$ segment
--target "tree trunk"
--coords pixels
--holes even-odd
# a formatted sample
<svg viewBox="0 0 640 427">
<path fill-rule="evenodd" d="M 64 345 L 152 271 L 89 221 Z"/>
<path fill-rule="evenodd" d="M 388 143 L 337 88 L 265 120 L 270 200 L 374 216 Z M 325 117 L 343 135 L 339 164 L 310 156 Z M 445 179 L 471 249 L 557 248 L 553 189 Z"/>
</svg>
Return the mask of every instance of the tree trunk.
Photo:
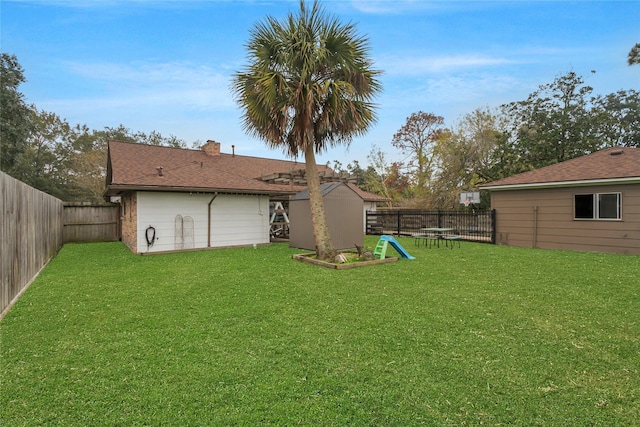
<svg viewBox="0 0 640 427">
<path fill-rule="evenodd" d="M 310 209 L 314 239 L 316 248 L 316 257 L 320 260 L 332 260 L 337 253 L 333 246 L 326 221 L 324 205 L 322 195 L 315 157 L 314 144 L 307 144 L 305 151 L 305 161 L 307 184 L 309 195 Z"/>
</svg>

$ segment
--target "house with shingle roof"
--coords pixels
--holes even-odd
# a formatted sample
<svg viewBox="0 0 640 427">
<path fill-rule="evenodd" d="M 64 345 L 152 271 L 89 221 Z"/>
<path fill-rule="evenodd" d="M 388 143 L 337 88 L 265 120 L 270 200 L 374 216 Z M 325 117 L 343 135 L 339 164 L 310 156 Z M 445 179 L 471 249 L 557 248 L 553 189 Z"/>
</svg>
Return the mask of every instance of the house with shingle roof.
<svg viewBox="0 0 640 427">
<path fill-rule="evenodd" d="M 121 240 L 135 253 L 140 253 L 265 244 L 269 243 L 275 204 L 286 207 L 289 198 L 306 188 L 304 163 L 222 153 L 218 142 L 209 141 L 199 150 L 149 145 L 109 140 L 108 149 L 105 198 L 120 204 Z M 338 175 L 326 165 L 317 165 L 322 181 L 343 181 L 346 177 Z M 379 196 L 358 190 L 364 202 L 377 203 Z"/>
<path fill-rule="evenodd" d="M 491 191 L 491 207 L 496 211 L 496 243 L 501 244 L 526 247 L 605 252 L 640 255 L 640 148 L 618 147 L 600 151 L 560 163 L 512 176 L 483 185 L 479 189 Z"/>
</svg>

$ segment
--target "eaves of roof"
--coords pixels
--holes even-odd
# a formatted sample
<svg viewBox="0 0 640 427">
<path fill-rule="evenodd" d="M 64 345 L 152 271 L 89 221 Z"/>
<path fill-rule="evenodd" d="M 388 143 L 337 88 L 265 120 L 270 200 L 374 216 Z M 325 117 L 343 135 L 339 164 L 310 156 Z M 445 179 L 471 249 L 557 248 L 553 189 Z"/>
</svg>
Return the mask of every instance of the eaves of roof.
<svg viewBox="0 0 640 427">
<path fill-rule="evenodd" d="M 629 178 L 602 179 L 588 180 L 564 181 L 533 183 L 512 184 L 489 186 L 479 186 L 481 190 L 497 191 L 508 190 L 533 189 L 542 188 L 576 187 L 589 186 L 617 185 L 620 184 L 640 184 L 640 177 L 633 177 Z"/>
<path fill-rule="evenodd" d="M 208 193 L 259 195 L 267 195 L 271 196 L 284 195 L 292 195 L 300 191 L 300 187 L 285 190 L 281 189 L 266 190 L 246 189 L 229 188 L 207 187 L 182 187 L 170 186 L 148 185 L 110 185 L 104 192 L 105 197 L 115 196 L 128 191 L 145 191 L 168 192 Z"/>
<path fill-rule="evenodd" d="M 519 174 L 511 176 L 480 186 L 480 189 L 493 191 L 542 188 L 613 185 L 620 184 L 634 184 L 640 182 L 640 148 L 626 147 L 614 147 L 587 155 Z"/>
</svg>

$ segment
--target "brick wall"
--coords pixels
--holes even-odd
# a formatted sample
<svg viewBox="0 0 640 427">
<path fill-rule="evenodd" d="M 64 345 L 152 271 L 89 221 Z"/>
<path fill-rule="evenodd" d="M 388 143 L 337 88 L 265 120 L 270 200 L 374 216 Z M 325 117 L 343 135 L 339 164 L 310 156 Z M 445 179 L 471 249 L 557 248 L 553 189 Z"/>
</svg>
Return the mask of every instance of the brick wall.
<svg viewBox="0 0 640 427">
<path fill-rule="evenodd" d="M 132 252 L 137 253 L 137 193 L 132 192 L 122 196 L 121 217 L 122 237 L 122 241 Z"/>
</svg>

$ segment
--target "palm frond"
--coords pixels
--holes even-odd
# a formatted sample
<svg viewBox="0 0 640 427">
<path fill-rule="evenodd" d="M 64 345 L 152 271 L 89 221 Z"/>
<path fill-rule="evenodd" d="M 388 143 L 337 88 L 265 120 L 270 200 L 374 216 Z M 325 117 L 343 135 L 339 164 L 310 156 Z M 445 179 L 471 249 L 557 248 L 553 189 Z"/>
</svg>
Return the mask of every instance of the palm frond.
<svg viewBox="0 0 640 427">
<path fill-rule="evenodd" d="M 247 45 L 249 64 L 244 70 L 235 75 L 232 87 L 237 103 L 244 109 L 243 126 L 247 132 L 266 141 L 269 146 L 282 148 L 287 154 L 294 156 L 312 143 L 317 154 L 336 144 L 349 144 L 353 136 L 362 135 L 376 120 L 375 105 L 371 102 L 382 88 L 377 78 L 380 72 L 372 68 L 372 62 L 368 55 L 369 47 L 368 39 L 357 34 L 354 24 L 342 24 L 337 19 L 327 15 L 318 2 L 314 1 L 311 6 L 302 0 L 299 14 L 290 14 L 282 22 L 270 16 L 256 25 L 250 34 L 250 39 Z"/>
</svg>

